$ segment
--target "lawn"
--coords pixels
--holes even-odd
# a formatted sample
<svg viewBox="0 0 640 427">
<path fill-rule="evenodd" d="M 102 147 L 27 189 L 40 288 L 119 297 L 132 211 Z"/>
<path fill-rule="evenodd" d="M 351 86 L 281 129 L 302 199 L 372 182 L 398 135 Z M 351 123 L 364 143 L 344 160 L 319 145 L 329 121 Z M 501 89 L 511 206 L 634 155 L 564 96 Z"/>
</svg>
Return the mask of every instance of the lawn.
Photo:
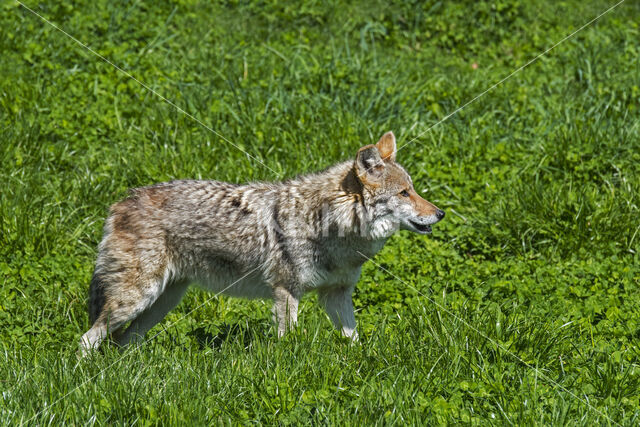
<svg viewBox="0 0 640 427">
<path fill-rule="evenodd" d="M 616 1 L 358 1 L 178 1 L 154 2 L 101 0 L 74 2 L 8 0 L 0 5 L 0 405 L 0 421 L 5 424 L 186 425 L 269 423 L 394 424 L 639 425 L 640 409 L 640 4 L 627 0 L 520 71 L 512 73 L 614 5 Z M 108 206 L 127 195 L 127 189 L 181 177 L 237 181 L 284 179 L 354 157 L 359 146 L 374 142 L 387 130 L 393 130 L 401 147 L 397 159 L 412 175 L 417 190 L 448 213 L 428 237 L 399 232 L 365 268 L 354 297 L 361 340 L 354 346 L 340 337 L 311 295 L 302 302 L 299 328 L 278 341 L 267 301 L 230 299 L 195 290 L 149 334 L 146 344 L 123 351 L 110 345 L 85 360 L 76 358 L 79 338 L 89 327 L 86 295 Z"/>
</svg>

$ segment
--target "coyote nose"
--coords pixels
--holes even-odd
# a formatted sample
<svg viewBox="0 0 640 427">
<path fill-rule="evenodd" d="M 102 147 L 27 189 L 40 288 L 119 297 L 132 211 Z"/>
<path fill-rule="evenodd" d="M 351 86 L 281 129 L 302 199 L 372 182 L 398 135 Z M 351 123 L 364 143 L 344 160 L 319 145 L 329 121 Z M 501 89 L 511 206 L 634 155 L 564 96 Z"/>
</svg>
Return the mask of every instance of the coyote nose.
<svg viewBox="0 0 640 427">
<path fill-rule="evenodd" d="M 440 220 L 445 217 L 445 212 L 443 210 L 439 209 L 438 208 L 436 212 L 436 217 Z"/>
</svg>

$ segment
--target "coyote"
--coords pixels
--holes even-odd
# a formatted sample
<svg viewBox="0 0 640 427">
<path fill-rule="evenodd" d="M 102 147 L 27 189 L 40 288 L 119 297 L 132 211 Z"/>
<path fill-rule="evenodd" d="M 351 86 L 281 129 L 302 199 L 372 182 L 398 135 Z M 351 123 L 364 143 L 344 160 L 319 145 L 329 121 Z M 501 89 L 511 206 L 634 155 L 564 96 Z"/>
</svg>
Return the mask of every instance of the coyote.
<svg viewBox="0 0 640 427">
<path fill-rule="evenodd" d="M 374 145 L 359 148 L 355 159 L 334 165 L 324 171 L 277 183 L 252 183 L 240 185 L 214 181 L 179 180 L 131 190 L 129 197 L 111 206 L 106 222 L 89 291 L 89 315 L 92 326 L 81 338 L 81 354 L 98 347 L 109 333 L 120 346 L 141 341 L 146 333 L 178 304 L 190 284 L 195 283 L 210 291 L 232 296 L 275 299 L 273 311 L 279 337 L 296 323 L 298 305 L 302 295 L 310 291 L 318 291 L 320 302 L 334 325 L 347 337 L 358 339 L 351 295 L 365 261 L 376 254 L 395 231 L 403 229 L 422 234 L 431 233 L 431 225 L 442 219 L 446 213 L 416 194 L 409 174 L 396 162 L 396 141 L 392 132 L 388 132 Z"/>
</svg>

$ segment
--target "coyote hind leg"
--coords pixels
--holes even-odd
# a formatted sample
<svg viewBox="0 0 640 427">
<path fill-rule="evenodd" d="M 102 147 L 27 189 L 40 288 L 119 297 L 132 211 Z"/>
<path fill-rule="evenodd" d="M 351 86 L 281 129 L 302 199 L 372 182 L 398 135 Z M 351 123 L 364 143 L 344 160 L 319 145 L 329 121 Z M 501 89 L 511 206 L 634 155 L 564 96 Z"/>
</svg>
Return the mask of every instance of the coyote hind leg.
<svg viewBox="0 0 640 427">
<path fill-rule="evenodd" d="M 121 339 L 121 329 L 128 322 L 135 320 L 145 309 L 153 304 L 160 295 L 164 279 L 148 279 L 144 281 L 150 285 L 144 286 L 137 286 L 134 281 L 135 271 L 130 274 L 124 274 L 119 277 L 104 278 L 100 277 L 93 279 L 100 284 L 108 283 L 108 287 L 91 289 L 95 294 L 100 295 L 101 307 L 93 312 L 96 317 L 91 328 L 83 335 L 80 341 L 80 353 L 83 357 L 99 346 L 110 333 L 116 340 Z M 122 280 L 129 277 L 129 280 Z M 92 288 L 94 284 L 92 280 Z"/>
<path fill-rule="evenodd" d="M 110 319 L 108 315 L 105 314 L 98 317 L 90 329 L 81 337 L 80 344 L 80 355 L 84 357 L 89 354 L 92 350 L 97 349 L 100 345 L 107 337 L 110 334 L 115 337 L 121 333 L 121 327 L 131 318 L 127 317 L 115 317 Z"/>
<path fill-rule="evenodd" d="M 171 310 L 177 306 L 188 288 L 188 282 L 184 281 L 169 284 L 162 294 L 158 297 L 156 301 L 144 310 L 139 316 L 135 318 L 124 332 L 115 338 L 116 342 L 122 346 L 141 342 L 148 331 L 165 317 Z"/>
</svg>

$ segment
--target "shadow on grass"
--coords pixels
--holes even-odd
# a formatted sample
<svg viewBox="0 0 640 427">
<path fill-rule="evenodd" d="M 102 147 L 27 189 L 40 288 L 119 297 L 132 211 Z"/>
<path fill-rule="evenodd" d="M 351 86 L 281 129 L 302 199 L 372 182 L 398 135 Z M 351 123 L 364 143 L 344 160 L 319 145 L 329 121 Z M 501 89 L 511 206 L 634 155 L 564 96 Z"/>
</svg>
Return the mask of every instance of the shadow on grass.
<svg viewBox="0 0 640 427">
<path fill-rule="evenodd" d="M 211 348 L 216 349 L 221 348 L 224 343 L 229 341 L 234 342 L 242 342 L 245 347 L 248 347 L 257 337 L 273 335 L 273 330 L 268 324 L 257 322 L 248 322 L 244 322 L 228 323 L 224 323 L 213 328 L 206 326 L 198 327 L 187 333 L 189 337 L 196 340 L 200 349 Z"/>
</svg>

